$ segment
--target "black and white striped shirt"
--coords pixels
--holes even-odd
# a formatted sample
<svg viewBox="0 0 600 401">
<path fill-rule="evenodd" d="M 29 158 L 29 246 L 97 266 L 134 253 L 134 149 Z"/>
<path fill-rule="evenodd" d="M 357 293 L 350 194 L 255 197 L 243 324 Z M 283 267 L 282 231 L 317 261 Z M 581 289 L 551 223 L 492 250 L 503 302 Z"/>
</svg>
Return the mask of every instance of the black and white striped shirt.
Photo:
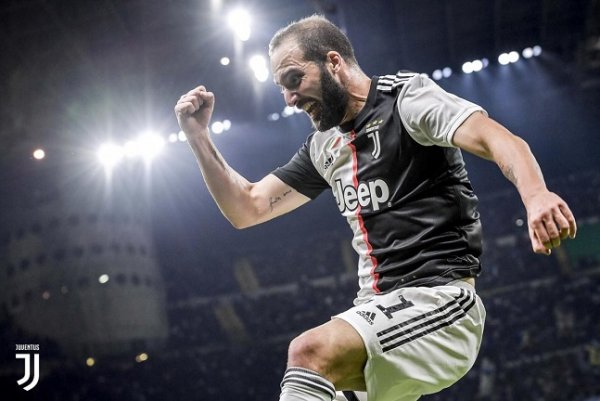
<svg viewBox="0 0 600 401">
<path fill-rule="evenodd" d="M 348 129 L 334 128 L 325 132 L 314 132 L 288 163 L 272 172 L 280 179 L 304 195 L 314 198 L 328 187 L 332 189 L 340 212 L 347 220 L 354 234 L 352 244 L 359 256 L 358 274 L 360 287 L 354 304 L 364 303 L 374 294 L 401 287 L 442 285 L 458 278 L 473 277 L 480 273 L 481 229 L 477 207 L 478 201 L 469 182 L 460 150 L 451 144 L 454 132 L 466 118 L 481 107 L 446 92 L 423 74 L 399 73 L 374 78 L 364 107 Z"/>
</svg>

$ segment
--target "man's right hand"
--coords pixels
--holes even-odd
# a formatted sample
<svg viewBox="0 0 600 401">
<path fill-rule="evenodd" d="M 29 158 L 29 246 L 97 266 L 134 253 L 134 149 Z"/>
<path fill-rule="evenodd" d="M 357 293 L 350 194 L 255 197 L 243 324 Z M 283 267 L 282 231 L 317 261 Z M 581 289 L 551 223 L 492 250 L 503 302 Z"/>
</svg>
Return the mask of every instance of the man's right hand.
<svg viewBox="0 0 600 401">
<path fill-rule="evenodd" d="M 204 86 L 199 86 L 180 97 L 174 109 L 179 125 L 188 138 L 200 135 L 207 135 L 209 131 L 209 125 L 214 107 L 215 98 L 213 92 L 208 92 Z"/>
</svg>

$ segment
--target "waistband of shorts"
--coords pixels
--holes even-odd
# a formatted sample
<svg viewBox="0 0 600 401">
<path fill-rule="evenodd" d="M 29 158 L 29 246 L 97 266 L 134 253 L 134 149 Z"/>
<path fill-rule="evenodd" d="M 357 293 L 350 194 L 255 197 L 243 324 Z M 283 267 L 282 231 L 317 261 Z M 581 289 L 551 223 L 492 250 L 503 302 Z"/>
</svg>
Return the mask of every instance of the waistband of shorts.
<svg viewBox="0 0 600 401">
<path fill-rule="evenodd" d="M 470 291 L 475 292 L 475 287 L 469 283 L 461 279 L 457 279 L 452 281 L 445 285 L 452 286 L 453 286 L 465 289 Z"/>
</svg>

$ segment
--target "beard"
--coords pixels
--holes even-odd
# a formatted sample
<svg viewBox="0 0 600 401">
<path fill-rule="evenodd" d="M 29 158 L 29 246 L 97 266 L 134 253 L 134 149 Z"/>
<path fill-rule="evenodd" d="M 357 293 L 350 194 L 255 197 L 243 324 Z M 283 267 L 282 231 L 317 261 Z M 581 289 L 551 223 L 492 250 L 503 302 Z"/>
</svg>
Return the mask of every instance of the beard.
<svg viewBox="0 0 600 401">
<path fill-rule="evenodd" d="M 316 116 L 311 116 L 311 120 L 315 128 L 322 132 L 330 129 L 341 124 L 344 116 L 349 99 L 349 95 L 347 90 L 342 85 L 338 83 L 323 65 L 319 65 L 321 86 L 321 95 L 322 101 L 318 103 L 318 108 L 316 112 Z"/>
</svg>

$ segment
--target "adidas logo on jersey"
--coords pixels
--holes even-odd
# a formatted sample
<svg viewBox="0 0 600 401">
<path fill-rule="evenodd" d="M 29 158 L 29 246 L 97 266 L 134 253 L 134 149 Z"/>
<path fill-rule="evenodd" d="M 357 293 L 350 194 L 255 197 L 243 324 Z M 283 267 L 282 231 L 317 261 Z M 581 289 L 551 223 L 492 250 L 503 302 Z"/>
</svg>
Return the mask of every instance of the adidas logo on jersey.
<svg viewBox="0 0 600 401">
<path fill-rule="evenodd" d="M 372 210 L 377 211 L 380 209 L 381 205 L 389 200 L 390 193 L 388 185 L 381 179 L 377 179 L 373 181 L 364 182 L 360 182 L 356 188 L 352 185 L 342 186 L 341 179 L 336 179 L 334 191 L 338 207 L 341 213 L 348 211 L 355 211 L 359 206 L 363 208 L 372 206 Z"/>
<path fill-rule="evenodd" d="M 373 312 L 360 311 L 356 311 L 357 314 L 362 317 L 371 325 L 375 324 L 374 323 L 374 320 L 376 316 L 377 315 Z"/>
</svg>

